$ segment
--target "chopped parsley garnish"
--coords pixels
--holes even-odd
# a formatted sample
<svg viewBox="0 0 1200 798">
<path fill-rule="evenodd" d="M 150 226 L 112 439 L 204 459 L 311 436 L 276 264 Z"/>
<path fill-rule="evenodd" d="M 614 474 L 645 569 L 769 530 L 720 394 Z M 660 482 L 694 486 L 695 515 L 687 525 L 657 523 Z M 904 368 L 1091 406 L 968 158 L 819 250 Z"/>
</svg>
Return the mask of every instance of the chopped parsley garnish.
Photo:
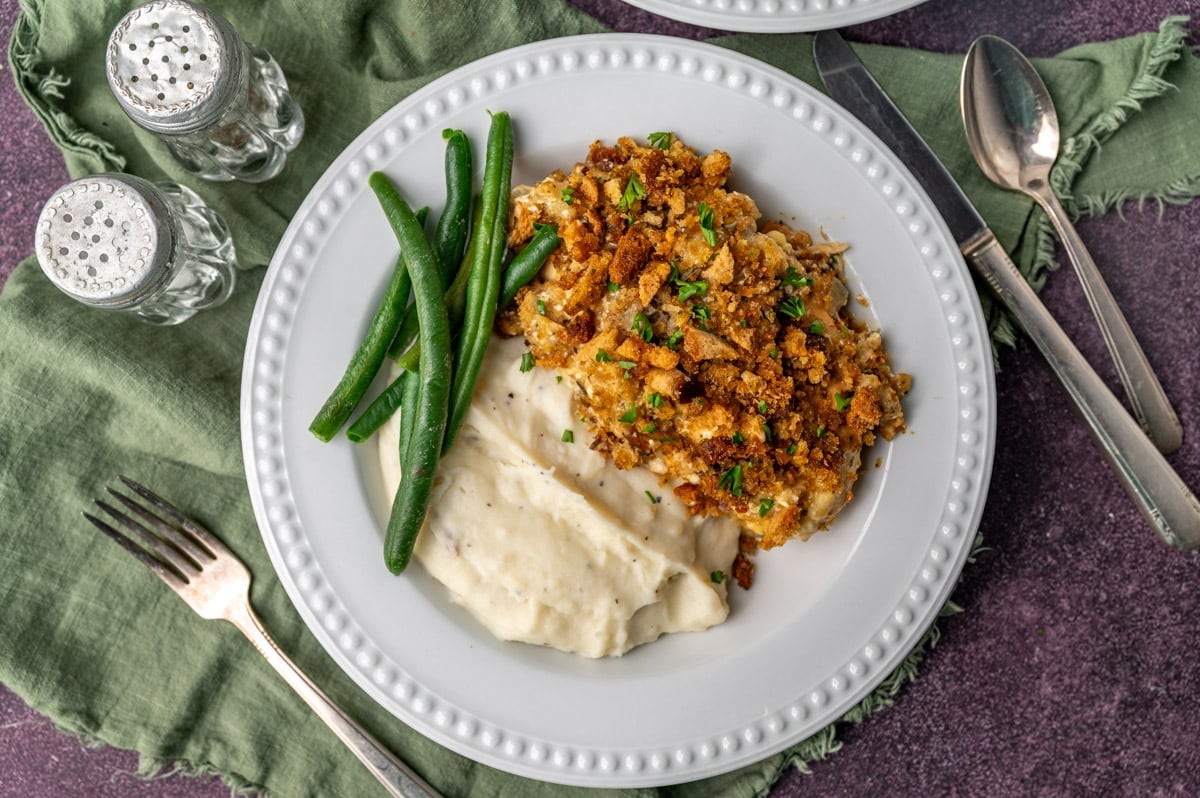
<svg viewBox="0 0 1200 798">
<path fill-rule="evenodd" d="M 773 347 L 768 353 L 770 358 L 774 359 L 778 358 L 779 354 L 778 348 Z"/>
<path fill-rule="evenodd" d="M 722 473 L 719 479 L 718 487 L 726 490 L 733 495 L 742 496 L 742 490 L 743 466 L 738 464 Z"/>
<path fill-rule="evenodd" d="M 598 349 L 595 356 L 595 362 L 611 362 L 612 360 L 611 356 L 603 349 Z"/>
<path fill-rule="evenodd" d="M 801 287 L 812 286 L 814 281 L 811 277 L 803 275 L 792 267 L 788 267 L 782 282 L 783 285 L 789 287 Z"/>
<path fill-rule="evenodd" d="M 657 408 L 663 406 L 664 401 L 660 393 L 656 392 L 650 394 L 647 401 L 650 406 Z"/>
<path fill-rule="evenodd" d="M 546 305 L 544 301 L 540 299 L 536 300 L 536 305 L 537 313 L 542 316 L 546 316 Z"/>
<path fill-rule="evenodd" d="M 759 400 L 756 406 L 759 413 L 766 415 L 769 409 L 768 403 L 764 400 Z"/>
<path fill-rule="evenodd" d="M 574 435 L 573 430 L 569 429 L 564 429 L 561 438 L 562 442 L 569 443 L 574 443 Z"/>
<path fill-rule="evenodd" d="M 648 135 L 648 141 L 650 145 L 664 151 L 669 149 L 673 140 L 673 133 L 664 131 L 662 132 L 654 132 Z"/>
<path fill-rule="evenodd" d="M 573 204 L 575 189 L 571 187 L 565 187 L 562 191 L 562 200 L 565 204 L 569 205 Z"/>
<path fill-rule="evenodd" d="M 763 433 L 765 442 L 770 443 L 773 438 L 773 432 L 769 424 L 765 422 L 761 424 L 761 429 Z"/>
<path fill-rule="evenodd" d="M 707 291 L 708 285 L 707 281 L 702 280 L 689 282 L 676 279 L 675 283 L 678 288 L 679 300 L 686 300 L 696 296 L 703 296 Z"/>
<path fill-rule="evenodd" d="M 625 371 L 624 379 L 630 379 L 630 371 L 638 365 L 635 362 L 626 360 L 617 361 L 617 365 Z"/>
<path fill-rule="evenodd" d="M 641 431 L 645 434 L 650 434 L 654 432 L 656 428 L 656 424 L 652 422 L 642 427 Z"/>
<path fill-rule="evenodd" d="M 725 578 L 725 573 L 720 570 L 715 570 L 710 574 L 710 578 L 713 583 L 719 584 L 723 582 Z"/>
<path fill-rule="evenodd" d="M 556 383 L 561 383 L 563 378 L 562 379 L 562 375 L 556 375 Z"/>
<path fill-rule="evenodd" d="M 635 422 L 637 418 L 637 410 L 636 406 L 631 406 L 628 410 L 621 415 L 618 419 L 621 423 L 631 424 Z"/>
<path fill-rule="evenodd" d="M 620 284 L 614 281 L 609 281 L 607 284 L 607 290 L 612 293 L 618 292 L 621 288 Z"/>
<path fill-rule="evenodd" d="M 711 312 L 709 308 L 702 304 L 698 304 L 692 307 L 692 313 L 693 317 L 702 321 L 708 321 L 711 317 Z"/>
<path fill-rule="evenodd" d="M 713 228 L 714 218 L 713 209 L 704 202 L 700 202 L 697 209 L 699 217 L 699 222 L 702 234 L 709 246 L 716 247 L 716 235 Z"/>
<path fill-rule="evenodd" d="M 818 440 L 823 436 L 825 432 L 825 428 L 822 426 L 818 426 L 815 431 L 815 436 Z"/>
<path fill-rule="evenodd" d="M 845 411 L 850 406 L 853 395 L 853 392 L 850 393 L 844 396 L 840 393 L 834 393 L 835 408 L 840 412 Z"/>
<path fill-rule="evenodd" d="M 676 350 L 684 334 L 682 328 L 677 328 L 668 338 L 666 343 L 668 348 L 672 350 Z"/>
<path fill-rule="evenodd" d="M 786 450 L 787 454 L 791 455 L 795 454 L 798 449 L 798 444 L 790 444 Z"/>
<path fill-rule="evenodd" d="M 825 324 L 819 321 L 815 321 L 810 324 L 809 329 L 810 332 L 816 335 L 823 335 L 825 328 Z"/>
<path fill-rule="evenodd" d="M 637 173 L 632 172 L 624 190 L 621 198 L 616 207 L 621 211 L 628 211 L 635 202 L 646 197 L 647 193 Z"/>
<path fill-rule="evenodd" d="M 799 318 L 805 315 L 806 310 L 801 298 L 792 296 L 785 299 L 779 306 L 779 311 L 784 315 L 794 319 Z"/>
<path fill-rule="evenodd" d="M 522 354 L 519 367 L 521 372 L 529 372 L 534 368 L 535 364 L 534 356 L 529 351 Z"/>
<path fill-rule="evenodd" d="M 758 513 L 759 517 L 763 517 L 770 511 L 774 504 L 774 500 L 769 498 L 764 498 L 759 501 Z"/>
<path fill-rule="evenodd" d="M 661 502 L 661 498 L 657 497 L 648 490 L 644 491 L 644 492 L 652 504 L 657 504 Z"/>
<path fill-rule="evenodd" d="M 740 444 L 744 442 L 745 438 L 743 434 L 739 430 L 731 435 L 731 441 L 735 444 Z"/>
<path fill-rule="evenodd" d="M 653 337 L 653 328 L 647 316 L 643 312 L 639 312 L 634 315 L 632 325 L 632 330 L 639 334 L 642 339 L 646 342 L 652 341 Z"/>
</svg>

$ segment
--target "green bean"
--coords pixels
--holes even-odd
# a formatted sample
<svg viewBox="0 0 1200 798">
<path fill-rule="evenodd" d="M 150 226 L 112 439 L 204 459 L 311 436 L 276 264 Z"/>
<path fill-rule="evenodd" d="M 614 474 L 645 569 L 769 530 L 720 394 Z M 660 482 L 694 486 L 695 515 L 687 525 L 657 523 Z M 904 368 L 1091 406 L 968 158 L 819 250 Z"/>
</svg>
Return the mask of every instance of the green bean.
<svg viewBox="0 0 1200 798">
<path fill-rule="evenodd" d="M 510 189 L 513 154 L 513 139 L 510 121 L 507 112 L 493 113 L 489 134 L 481 200 L 480 228 L 475 234 L 481 237 L 470 266 L 467 288 L 466 312 L 455 353 L 454 374 L 443 448 L 443 453 L 451 447 L 469 408 L 478 374 L 489 339 L 497 308 L 503 260 L 507 247 L 507 207 Z"/>
<path fill-rule="evenodd" d="M 400 422 L 400 458 L 402 470 L 402 475 L 413 467 L 412 459 L 413 453 L 413 438 L 415 429 L 416 411 L 420 401 L 421 385 L 419 375 L 412 372 L 404 371 L 399 378 L 402 385 L 402 406 Z"/>
<path fill-rule="evenodd" d="M 419 321 L 419 338 L 423 352 L 419 370 L 420 398 L 415 407 L 406 409 L 414 426 L 408 442 L 404 444 L 408 461 L 393 503 L 386 531 L 384 551 L 385 564 L 395 574 L 407 568 L 416 539 L 424 520 L 446 425 L 452 369 L 451 337 L 437 259 L 410 207 L 384 174 L 375 171 L 367 182 L 375 192 L 406 256 L 414 293 L 414 303 Z"/>
<path fill-rule="evenodd" d="M 460 264 L 467 241 L 472 191 L 472 159 L 470 142 L 462 130 L 443 130 L 443 137 L 446 141 L 445 163 L 446 203 L 436 225 L 434 240 L 434 249 L 441 267 L 443 285 L 448 287 L 452 281 L 456 267 Z"/>
<path fill-rule="evenodd" d="M 389 384 L 368 406 L 351 425 L 347 430 L 346 437 L 354 443 L 364 442 L 388 420 L 398 408 L 403 407 L 403 377 L 411 373 L 403 370 L 400 375 Z"/>
<path fill-rule="evenodd" d="M 372 383 L 405 316 L 411 287 L 411 277 L 407 268 L 405 251 L 402 250 L 396 261 L 383 298 L 360 345 L 352 356 L 341 378 L 310 424 L 309 430 L 320 439 L 327 442 L 333 438 L 349 418 Z M 420 216 L 421 221 L 428 209 L 422 209 Z"/>
<path fill-rule="evenodd" d="M 457 334 L 465 311 L 466 289 L 473 249 L 478 239 L 473 235 L 468 244 L 468 252 L 464 257 L 463 262 L 445 295 L 452 334 Z M 420 347 L 417 343 L 418 331 L 416 318 L 411 316 L 406 318 L 397 334 L 389 353 L 396 360 L 397 364 L 410 371 L 416 371 L 419 363 Z M 475 221 L 474 228 L 478 228 L 478 219 L 480 208 L 476 207 L 474 213 Z"/>
<path fill-rule="evenodd" d="M 546 259 L 561 243 L 556 226 L 552 224 L 540 224 L 537 228 L 534 236 L 518 254 L 514 257 L 505 271 L 500 292 L 498 307 L 503 308 L 514 299 L 519 289 L 528 283 L 540 270 Z"/>
</svg>

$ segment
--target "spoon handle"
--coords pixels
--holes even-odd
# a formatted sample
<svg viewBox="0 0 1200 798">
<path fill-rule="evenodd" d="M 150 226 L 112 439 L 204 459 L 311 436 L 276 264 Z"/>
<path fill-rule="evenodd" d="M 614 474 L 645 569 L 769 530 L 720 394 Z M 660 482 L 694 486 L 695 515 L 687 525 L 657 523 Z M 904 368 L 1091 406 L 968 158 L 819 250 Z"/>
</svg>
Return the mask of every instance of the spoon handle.
<svg viewBox="0 0 1200 798">
<path fill-rule="evenodd" d="M 988 230 L 963 247 L 963 253 L 1040 350 L 1084 417 L 1100 447 L 1127 491 L 1147 519 L 1166 543 L 1184 550 L 1200 547 L 1200 502 L 1070 340 Z"/>
<path fill-rule="evenodd" d="M 1044 185 L 1032 194 L 1048 215 L 1075 270 L 1117 370 L 1134 416 L 1159 449 L 1166 455 L 1176 451 L 1182 444 L 1182 426 L 1150 364 L 1091 256 L 1049 185 Z"/>
</svg>

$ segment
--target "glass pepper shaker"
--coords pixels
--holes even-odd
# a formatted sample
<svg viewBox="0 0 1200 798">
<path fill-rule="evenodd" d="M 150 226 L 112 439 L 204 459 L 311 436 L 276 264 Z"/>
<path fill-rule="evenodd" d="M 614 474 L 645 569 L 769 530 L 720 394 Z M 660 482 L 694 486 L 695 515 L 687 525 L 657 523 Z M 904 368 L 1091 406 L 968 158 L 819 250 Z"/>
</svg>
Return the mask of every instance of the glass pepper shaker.
<svg viewBox="0 0 1200 798">
<path fill-rule="evenodd" d="M 226 223 L 191 190 L 173 183 L 152 183 L 130 175 L 102 174 L 73 181 L 55 192 L 46 203 L 36 224 L 35 251 L 44 273 L 60 291 L 90 307 L 129 312 L 152 324 L 167 325 L 180 323 L 203 309 L 218 306 L 230 296 L 235 284 L 233 243 Z"/>
<path fill-rule="evenodd" d="M 155 0 L 130 11 L 113 29 L 105 56 L 108 83 L 122 109 L 136 124 L 160 137 L 185 169 L 205 179 L 262 182 L 282 171 L 288 153 L 298 145 L 304 132 L 304 116 L 289 92 L 283 72 L 268 52 L 244 41 L 229 22 L 204 7 L 180 0 Z"/>
</svg>

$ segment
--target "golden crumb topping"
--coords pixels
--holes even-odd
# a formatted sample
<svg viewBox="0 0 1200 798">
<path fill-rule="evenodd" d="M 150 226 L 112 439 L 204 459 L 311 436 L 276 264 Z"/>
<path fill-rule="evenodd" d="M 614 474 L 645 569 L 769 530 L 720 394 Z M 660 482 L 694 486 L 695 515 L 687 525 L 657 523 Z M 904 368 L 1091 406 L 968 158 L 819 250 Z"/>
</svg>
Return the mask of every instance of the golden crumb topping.
<svg viewBox="0 0 1200 798">
<path fill-rule="evenodd" d="M 574 385 L 578 415 L 590 425 L 591 445 L 623 469 L 643 465 L 675 484 L 674 492 L 695 514 L 732 514 L 766 549 L 825 527 L 852 496 L 863 449 L 881 435 L 888 440 L 905 428 L 900 398 L 909 388 L 909 376 L 891 372 L 880 336 L 850 316 L 840 261 L 847 244 L 819 240 L 778 222 L 765 222 L 752 198 L 725 187 L 732 165 L 729 155 L 717 150 L 703 157 L 669 134 L 657 134 L 647 146 L 623 137 L 613 147 L 597 142 L 569 174 L 555 172 L 536 185 L 514 189 L 509 244 L 518 249 L 533 235 L 536 223 L 555 223 L 564 242 L 497 323 L 503 335 L 524 334 L 536 365 L 557 370 Z"/>
</svg>

